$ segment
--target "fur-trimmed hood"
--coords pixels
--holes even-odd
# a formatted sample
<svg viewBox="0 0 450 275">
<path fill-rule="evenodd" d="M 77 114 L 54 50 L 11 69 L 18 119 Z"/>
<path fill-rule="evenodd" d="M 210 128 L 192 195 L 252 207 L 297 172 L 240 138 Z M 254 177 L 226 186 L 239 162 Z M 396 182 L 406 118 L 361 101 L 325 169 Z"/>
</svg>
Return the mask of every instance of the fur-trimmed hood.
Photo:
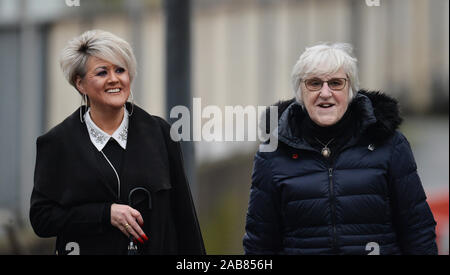
<svg viewBox="0 0 450 275">
<path fill-rule="evenodd" d="M 381 144 L 394 134 L 400 125 L 402 121 L 400 114 L 397 100 L 381 92 L 360 90 L 351 103 L 349 107 L 354 112 L 354 116 L 358 121 L 359 138 L 364 138 L 375 144 Z M 273 105 L 278 107 L 278 136 L 279 140 L 295 148 L 304 148 L 304 142 L 298 135 L 294 135 L 293 127 L 299 127 L 299 125 L 307 114 L 305 110 L 293 99 L 285 101 L 280 101 Z M 270 111 L 268 107 L 266 114 L 266 122 L 270 121 Z M 270 124 L 266 123 L 267 130 Z"/>
</svg>

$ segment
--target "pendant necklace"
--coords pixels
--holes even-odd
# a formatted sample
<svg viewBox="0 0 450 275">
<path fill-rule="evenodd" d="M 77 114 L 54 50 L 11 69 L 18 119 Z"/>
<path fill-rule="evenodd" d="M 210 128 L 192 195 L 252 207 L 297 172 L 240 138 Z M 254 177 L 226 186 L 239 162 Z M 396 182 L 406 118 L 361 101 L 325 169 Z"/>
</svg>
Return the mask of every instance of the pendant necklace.
<svg viewBox="0 0 450 275">
<path fill-rule="evenodd" d="M 322 146 L 324 146 L 321 151 L 322 156 L 326 158 L 327 158 L 331 155 L 331 151 L 329 147 L 327 146 L 335 139 L 333 138 L 325 144 L 322 143 L 319 139 L 315 138 Z"/>
</svg>

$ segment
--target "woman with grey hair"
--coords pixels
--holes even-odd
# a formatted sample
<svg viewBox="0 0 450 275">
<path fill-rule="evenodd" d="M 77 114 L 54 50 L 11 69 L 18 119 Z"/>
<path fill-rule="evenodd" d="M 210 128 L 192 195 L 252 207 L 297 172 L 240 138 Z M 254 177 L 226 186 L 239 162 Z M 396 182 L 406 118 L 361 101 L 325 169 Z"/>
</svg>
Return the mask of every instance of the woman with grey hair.
<svg viewBox="0 0 450 275">
<path fill-rule="evenodd" d="M 401 122 L 396 100 L 382 93 L 359 90 L 356 58 L 352 56 L 352 48 L 350 44 L 337 43 L 333 44 L 322 44 L 307 48 L 293 68 L 292 77 L 295 99 L 278 103 L 278 149 L 273 152 L 257 152 L 255 156 L 251 190 L 246 222 L 246 232 L 243 243 L 246 254 L 436 254 L 435 231 L 435 222 L 427 202 L 410 146 L 404 135 L 397 130 Z"/>
<path fill-rule="evenodd" d="M 204 246 L 194 206 L 182 162 L 180 145 L 170 139 L 170 125 L 161 118 L 149 114 L 131 102 L 127 102 L 131 92 L 131 84 L 136 74 L 136 61 L 131 47 L 126 41 L 108 32 L 97 30 L 92 30 L 70 40 L 61 55 L 60 64 L 67 81 L 80 93 L 82 100 L 80 108 L 58 125 L 37 139 L 37 153 L 33 191 L 31 197 L 30 218 L 33 229 L 39 237 L 56 237 L 56 254 L 205 254 Z"/>
</svg>

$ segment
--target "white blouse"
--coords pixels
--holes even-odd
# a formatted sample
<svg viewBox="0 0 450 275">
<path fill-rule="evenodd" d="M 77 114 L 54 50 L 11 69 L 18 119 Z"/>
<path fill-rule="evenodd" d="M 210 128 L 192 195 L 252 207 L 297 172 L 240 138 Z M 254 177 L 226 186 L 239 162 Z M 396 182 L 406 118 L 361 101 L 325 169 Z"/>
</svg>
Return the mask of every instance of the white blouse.
<svg viewBox="0 0 450 275">
<path fill-rule="evenodd" d="M 105 146 L 110 139 L 111 138 L 115 139 L 123 149 L 126 149 L 128 129 L 129 119 L 128 110 L 127 112 L 126 107 L 124 111 L 124 116 L 120 125 L 112 135 L 107 134 L 96 125 L 91 118 L 90 113 L 90 107 L 85 114 L 84 117 L 91 141 L 100 152 Z"/>
</svg>

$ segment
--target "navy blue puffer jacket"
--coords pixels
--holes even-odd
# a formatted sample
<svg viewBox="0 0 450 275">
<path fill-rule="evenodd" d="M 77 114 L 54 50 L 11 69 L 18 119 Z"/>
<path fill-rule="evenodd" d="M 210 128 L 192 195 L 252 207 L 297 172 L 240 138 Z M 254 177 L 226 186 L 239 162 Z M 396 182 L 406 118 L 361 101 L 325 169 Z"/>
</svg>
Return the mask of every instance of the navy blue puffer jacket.
<svg viewBox="0 0 450 275">
<path fill-rule="evenodd" d="M 437 254 L 437 247 L 435 241 L 435 221 L 426 200 L 425 194 L 416 168 L 416 164 L 408 141 L 397 129 L 401 122 L 396 100 L 380 93 L 360 91 L 354 99 L 352 104 L 358 120 L 358 134 L 344 146 L 331 163 L 326 161 L 318 151 L 298 137 L 299 125 L 293 124 L 292 116 L 300 117 L 305 115 L 303 109 L 293 100 L 279 104 L 280 117 L 278 135 L 279 143 L 276 152 L 256 152 L 249 203 L 246 221 L 246 232 L 243 242 L 245 254 Z"/>
</svg>

